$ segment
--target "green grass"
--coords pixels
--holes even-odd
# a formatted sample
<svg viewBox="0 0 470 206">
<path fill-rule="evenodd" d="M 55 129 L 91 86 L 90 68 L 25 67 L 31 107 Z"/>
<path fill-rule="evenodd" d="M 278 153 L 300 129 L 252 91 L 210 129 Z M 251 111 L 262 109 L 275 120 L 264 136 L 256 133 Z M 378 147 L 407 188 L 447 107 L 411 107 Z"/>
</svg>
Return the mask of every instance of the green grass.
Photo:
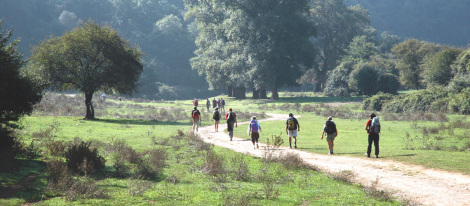
<svg viewBox="0 0 470 206">
<path fill-rule="evenodd" d="M 79 137 L 85 140 L 92 140 L 110 143 L 117 138 L 125 139 L 131 147 L 139 151 L 160 147 L 168 150 L 168 159 L 167 166 L 159 178 L 152 180 L 141 180 L 126 178 L 99 178 L 95 179 L 97 185 L 109 194 L 108 199 L 81 199 L 71 202 L 60 196 L 42 196 L 37 192 L 43 190 L 46 184 L 44 174 L 36 181 L 40 183 L 34 186 L 36 193 L 27 195 L 27 191 L 18 194 L 12 198 L 0 200 L 0 205 L 17 205 L 31 201 L 43 200 L 36 205 L 146 205 L 150 204 L 163 205 L 221 205 L 229 196 L 235 202 L 249 199 L 252 204 L 261 205 L 331 204 L 350 205 L 399 205 L 399 202 L 390 202 L 368 197 L 366 192 L 360 187 L 331 179 L 325 175 L 309 169 L 287 169 L 277 163 L 270 166 L 267 173 L 275 177 L 275 188 L 279 190 L 279 196 L 271 199 L 264 199 L 262 172 L 266 165 L 258 158 L 246 156 L 242 157 L 246 160 L 251 175 L 248 181 L 240 181 L 234 180 L 231 172 L 226 173 L 226 181 L 219 182 L 201 171 L 201 167 L 204 163 L 204 152 L 197 152 L 182 139 L 180 143 L 176 140 L 171 141 L 166 145 L 153 145 L 147 132 L 157 133 L 157 139 L 175 135 L 177 129 L 188 130 L 189 125 L 178 123 L 168 123 L 110 119 L 95 121 L 85 121 L 75 117 L 29 117 L 24 120 L 25 128 L 24 134 L 43 129 L 56 122 L 60 122 L 60 131 L 57 135 L 59 139 L 68 140 Z M 35 161 L 25 161 L 20 174 L 0 174 L 2 179 L 11 183 L 18 182 L 28 174 L 40 171 L 45 167 Z M 231 160 L 242 155 L 227 149 L 216 147 L 215 152 L 224 158 L 224 168 L 230 171 L 236 169 Z M 110 155 L 106 155 L 107 159 L 108 172 L 112 172 L 110 166 L 113 161 Z M 179 180 L 179 183 L 173 184 L 162 180 L 172 177 Z M 175 149 L 174 145 L 182 146 Z"/>
<path fill-rule="evenodd" d="M 467 163 L 470 158 L 470 152 L 466 152 L 442 150 L 424 150 L 418 149 L 422 145 L 422 141 L 414 140 L 411 144 L 416 149 L 412 150 L 406 149 L 405 138 L 407 131 L 411 137 L 423 136 L 419 127 L 438 127 L 440 123 L 432 122 L 416 122 L 417 128 L 413 122 L 401 121 L 387 121 L 381 120 L 382 129 L 380 137 L 380 157 L 383 158 L 426 166 L 426 167 L 470 174 L 470 167 Z M 367 134 L 365 130 L 365 126 L 367 119 L 361 120 L 354 120 L 334 118 L 339 134 L 335 141 L 335 145 L 334 150 L 336 155 L 358 157 L 364 157 L 367 147 Z M 321 140 L 322 131 L 326 118 L 310 114 L 304 113 L 298 120 L 301 127 L 298 133 L 298 145 L 299 149 L 318 154 L 328 154 L 328 148 L 326 138 Z M 285 120 L 279 121 L 261 122 L 262 130 L 260 140 L 264 142 L 273 135 L 281 135 L 284 140 L 284 146 L 288 146 L 288 138 L 285 132 Z M 457 136 L 467 131 L 463 129 L 456 129 L 455 135 L 441 134 L 448 137 L 441 141 L 442 147 L 453 145 L 457 145 L 457 147 L 463 147 L 465 142 L 470 140 Z M 244 125 L 235 130 L 235 135 L 244 138 L 249 138 Z"/>
</svg>

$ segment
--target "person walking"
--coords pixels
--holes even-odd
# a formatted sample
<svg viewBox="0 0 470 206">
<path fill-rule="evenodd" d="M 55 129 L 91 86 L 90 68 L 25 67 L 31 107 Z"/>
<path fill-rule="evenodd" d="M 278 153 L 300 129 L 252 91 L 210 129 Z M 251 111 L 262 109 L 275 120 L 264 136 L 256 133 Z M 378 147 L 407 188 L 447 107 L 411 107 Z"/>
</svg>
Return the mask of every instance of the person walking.
<svg viewBox="0 0 470 206">
<path fill-rule="evenodd" d="M 210 99 L 207 99 L 206 104 L 207 111 L 208 111 L 209 113 L 211 104 L 209 100 Z"/>
<path fill-rule="evenodd" d="M 198 100 L 196 99 L 193 100 L 193 104 L 196 108 L 198 105 Z"/>
<path fill-rule="evenodd" d="M 213 98 L 212 102 L 212 106 L 214 110 L 217 104 L 217 102 L 215 98 Z"/>
<path fill-rule="evenodd" d="M 236 115 L 232 110 L 232 108 L 229 108 L 229 112 L 226 113 L 225 118 L 227 121 L 227 129 L 229 133 L 230 140 L 231 142 L 233 138 L 233 134 L 234 124 L 236 128 L 237 126 L 237 120 Z"/>
<path fill-rule="evenodd" d="M 194 131 L 196 129 L 197 132 L 198 130 L 199 123 L 201 120 L 201 115 L 199 111 L 198 109 L 197 111 L 197 107 L 194 107 L 194 109 L 191 113 L 191 115 L 193 123 L 192 131 Z"/>
<path fill-rule="evenodd" d="M 218 108 L 216 107 L 214 112 L 213 115 L 213 119 L 215 123 L 214 122 L 215 132 L 218 132 L 218 127 L 220 120 L 221 116 L 219 110 L 218 112 Z"/>
<path fill-rule="evenodd" d="M 297 148 L 297 147 L 296 143 L 297 131 L 300 131 L 300 126 L 297 120 L 292 113 L 289 113 L 289 117 L 286 122 L 286 132 L 289 138 L 289 147 L 292 148 L 291 142 L 292 144 L 292 138 L 294 138 L 294 147 Z"/>
<path fill-rule="evenodd" d="M 334 149 L 334 142 L 335 138 L 338 134 L 338 132 L 336 126 L 336 125 L 332 119 L 332 118 L 330 115 L 325 123 L 323 130 L 321 139 L 323 140 L 325 132 L 326 134 L 326 139 L 328 143 L 329 153 L 327 154 L 334 154 L 333 147 Z"/>
<path fill-rule="evenodd" d="M 223 110 L 224 113 L 225 111 L 225 101 L 222 97 L 221 102 L 222 100 L 221 107 L 221 112 Z"/>
<path fill-rule="evenodd" d="M 255 116 L 253 116 L 251 121 L 249 125 L 249 136 L 251 136 L 251 140 L 253 144 L 253 148 L 255 149 L 260 147 L 259 146 L 258 141 L 260 136 L 259 132 L 263 131 L 261 129 L 260 123 L 257 121 Z M 255 145 L 256 142 L 256 147 Z"/>
<path fill-rule="evenodd" d="M 379 118 L 373 113 L 370 114 L 370 119 L 367 121 L 365 129 L 367 131 L 368 135 L 368 143 L 367 152 L 364 154 L 368 157 L 370 157 L 372 147 L 372 143 L 374 143 L 375 150 L 375 154 L 376 158 L 378 158 L 379 152 L 379 141 L 380 125 Z"/>
</svg>

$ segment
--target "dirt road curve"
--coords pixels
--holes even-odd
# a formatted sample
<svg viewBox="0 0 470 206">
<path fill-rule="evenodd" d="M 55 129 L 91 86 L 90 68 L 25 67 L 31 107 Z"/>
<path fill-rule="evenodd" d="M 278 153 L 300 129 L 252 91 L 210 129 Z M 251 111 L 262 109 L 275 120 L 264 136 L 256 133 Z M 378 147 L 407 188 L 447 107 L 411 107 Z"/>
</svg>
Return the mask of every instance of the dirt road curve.
<svg viewBox="0 0 470 206">
<path fill-rule="evenodd" d="M 401 199 L 409 200 L 413 203 L 425 205 L 450 205 L 455 206 L 470 205 L 470 176 L 425 168 L 418 166 L 413 166 L 402 163 L 384 159 L 368 158 L 358 158 L 330 155 L 322 155 L 305 152 L 294 149 L 282 148 L 280 151 L 297 153 L 308 163 L 318 168 L 325 173 L 335 173 L 348 170 L 353 172 L 355 182 L 365 186 L 371 186 L 374 182 L 378 182 L 377 189 L 389 192 Z M 246 139 L 236 138 L 229 142 L 228 134 L 222 132 L 226 127 L 225 121 L 221 121 L 219 128 L 219 132 L 215 134 L 213 126 L 203 127 L 199 129 L 199 134 L 207 142 L 249 155 L 261 157 L 264 152 L 265 145 L 260 143 L 260 149 L 253 149 L 251 142 Z M 287 119 L 287 115 L 269 114 L 271 117 L 260 121 L 282 120 Z M 238 124 L 238 129 L 247 130 L 247 122 Z"/>
</svg>

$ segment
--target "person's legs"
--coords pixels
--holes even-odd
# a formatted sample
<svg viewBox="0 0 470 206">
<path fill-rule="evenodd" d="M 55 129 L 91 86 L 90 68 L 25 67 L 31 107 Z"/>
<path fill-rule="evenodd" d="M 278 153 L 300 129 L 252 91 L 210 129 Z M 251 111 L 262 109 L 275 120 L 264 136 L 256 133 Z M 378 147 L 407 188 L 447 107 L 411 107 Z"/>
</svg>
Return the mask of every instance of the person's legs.
<svg viewBox="0 0 470 206">
<path fill-rule="evenodd" d="M 194 132 L 195 128 L 197 132 L 197 130 L 199 121 L 197 119 L 193 119 L 193 127 L 192 129 Z"/>
<path fill-rule="evenodd" d="M 369 158 L 370 156 L 371 150 L 373 139 L 373 134 L 369 134 L 368 139 L 367 155 Z"/>
<path fill-rule="evenodd" d="M 291 144 L 292 140 L 292 136 L 289 135 L 289 147 L 292 148 Z"/>
<path fill-rule="evenodd" d="M 375 134 L 374 140 L 375 154 L 378 159 L 379 151 L 379 134 Z"/>
<path fill-rule="evenodd" d="M 296 141 L 297 143 L 296 139 L 296 136 L 293 136 L 294 142 L 294 147 L 297 148 Z"/>
<path fill-rule="evenodd" d="M 231 141 L 233 137 L 233 132 L 234 122 L 232 121 L 228 121 L 227 124 L 229 135 Z"/>
</svg>

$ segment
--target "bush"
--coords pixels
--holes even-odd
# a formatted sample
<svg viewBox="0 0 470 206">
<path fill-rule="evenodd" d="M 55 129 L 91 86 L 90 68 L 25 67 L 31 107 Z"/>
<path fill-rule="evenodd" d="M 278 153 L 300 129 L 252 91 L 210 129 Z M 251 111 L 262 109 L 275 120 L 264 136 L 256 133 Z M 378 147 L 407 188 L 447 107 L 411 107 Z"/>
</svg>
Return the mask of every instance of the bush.
<svg viewBox="0 0 470 206">
<path fill-rule="evenodd" d="M 202 169 L 202 171 L 208 174 L 213 177 L 219 177 L 223 178 L 225 176 L 224 161 L 223 157 L 217 154 L 216 153 L 216 152 L 211 149 L 206 152 L 205 159 Z"/>
<path fill-rule="evenodd" d="M 49 191 L 61 193 L 68 190 L 73 184 L 74 183 L 73 178 L 68 169 L 66 164 L 63 162 L 59 160 L 52 160 L 47 163 L 46 171 L 48 184 L 47 187 Z"/>
<path fill-rule="evenodd" d="M 66 194 L 66 199 L 70 201 L 74 201 L 81 198 L 86 199 L 97 198 L 101 198 L 103 199 L 108 197 L 108 196 L 105 191 L 99 189 L 96 185 L 94 181 L 90 180 L 86 180 L 84 181 L 78 181 L 74 183 L 73 184 L 68 190 Z"/>
<path fill-rule="evenodd" d="M 395 113 L 413 112 L 417 111 L 421 111 L 425 112 L 430 110 L 430 107 L 432 103 L 439 99 L 445 98 L 448 96 L 448 92 L 446 89 L 438 87 L 432 87 L 425 90 L 420 90 L 404 96 L 399 98 L 395 98 L 394 100 L 390 101 L 383 105 L 382 111 L 386 112 Z"/>
<path fill-rule="evenodd" d="M 240 181 L 245 181 L 249 180 L 250 176 L 250 174 L 248 164 L 244 159 L 244 157 L 242 153 L 240 156 L 234 157 L 232 159 L 232 161 L 231 161 L 234 174 L 234 179 Z"/>
<path fill-rule="evenodd" d="M 82 141 L 80 144 L 74 144 L 69 147 L 65 154 L 67 166 L 71 171 L 75 172 L 79 172 L 86 175 L 90 174 L 96 171 L 105 167 L 105 161 L 106 161 L 103 157 L 99 155 L 97 149 L 90 149 L 91 142 L 86 143 Z"/>
<path fill-rule="evenodd" d="M 379 93 L 375 95 L 364 100 L 363 105 L 363 110 L 370 110 L 381 111 L 382 109 L 382 105 L 386 102 L 391 100 L 395 97 L 391 94 L 388 94 L 380 92 Z"/>
<path fill-rule="evenodd" d="M 285 168 L 292 169 L 303 168 L 308 166 L 304 160 L 297 154 L 292 152 L 288 152 L 286 153 L 282 153 L 274 160 L 277 162 L 281 163 Z"/>
</svg>

